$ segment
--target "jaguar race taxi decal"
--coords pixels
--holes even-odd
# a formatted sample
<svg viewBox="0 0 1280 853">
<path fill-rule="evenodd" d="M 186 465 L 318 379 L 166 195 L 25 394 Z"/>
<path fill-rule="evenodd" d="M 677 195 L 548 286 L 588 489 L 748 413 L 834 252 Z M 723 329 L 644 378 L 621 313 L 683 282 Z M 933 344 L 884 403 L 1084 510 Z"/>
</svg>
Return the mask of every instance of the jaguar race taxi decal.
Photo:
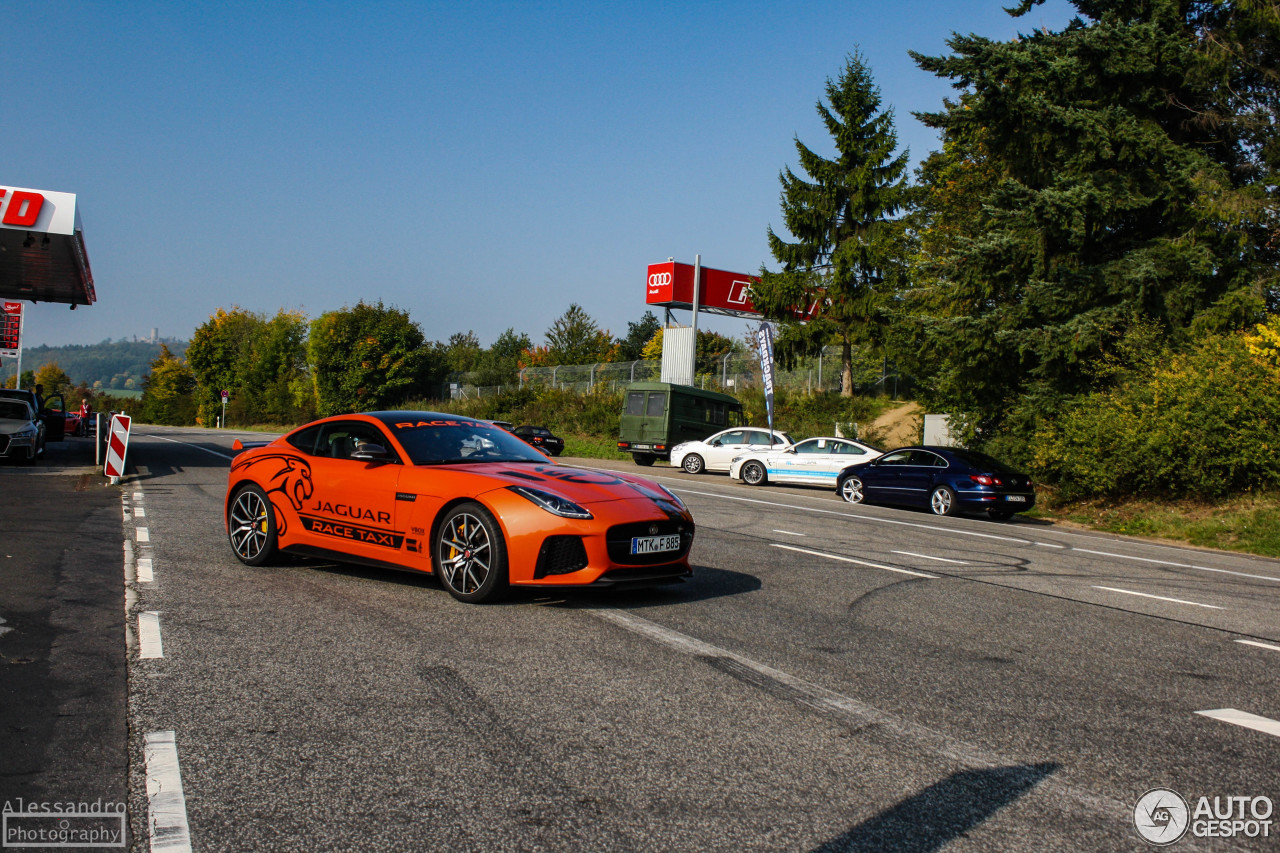
<svg viewBox="0 0 1280 853">
<path fill-rule="evenodd" d="M 305 502 L 313 496 L 314 488 L 310 465 L 303 459 L 291 454 L 277 453 L 265 453 L 260 455 L 247 455 L 239 457 L 231 467 L 232 474 L 239 472 L 241 476 L 251 476 L 262 484 L 269 497 L 273 492 L 282 495 L 297 512 L 302 512 Z M 287 519 L 277 510 L 274 514 L 278 535 L 287 535 Z"/>
</svg>

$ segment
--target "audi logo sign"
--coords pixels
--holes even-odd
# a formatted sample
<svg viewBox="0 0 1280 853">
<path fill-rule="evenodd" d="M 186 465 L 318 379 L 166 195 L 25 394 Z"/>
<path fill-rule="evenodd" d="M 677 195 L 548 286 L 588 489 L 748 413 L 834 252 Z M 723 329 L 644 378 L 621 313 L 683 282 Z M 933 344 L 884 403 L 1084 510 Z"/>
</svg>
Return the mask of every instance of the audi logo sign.
<svg viewBox="0 0 1280 853">
<path fill-rule="evenodd" d="M 750 300 L 750 287 L 760 279 L 750 275 L 702 267 L 698 298 L 700 309 L 731 316 L 757 318 L 761 316 Z M 670 308 L 691 309 L 694 298 L 694 269 L 692 265 L 670 261 L 647 266 L 646 304 Z M 797 319 L 808 320 L 816 314 L 816 306 L 807 309 L 799 309 L 795 312 Z"/>
</svg>

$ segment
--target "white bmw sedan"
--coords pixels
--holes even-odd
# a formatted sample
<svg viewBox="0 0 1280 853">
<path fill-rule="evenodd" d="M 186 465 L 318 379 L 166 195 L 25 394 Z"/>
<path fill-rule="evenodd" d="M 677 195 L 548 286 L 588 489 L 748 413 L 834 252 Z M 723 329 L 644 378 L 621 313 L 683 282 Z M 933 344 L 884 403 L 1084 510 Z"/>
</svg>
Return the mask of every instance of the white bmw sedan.
<svg viewBox="0 0 1280 853">
<path fill-rule="evenodd" d="M 697 474 L 706 471 L 728 471 L 734 458 L 746 452 L 785 447 L 793 442 L 787 433 L 777 431 L 771 432 L 766 428 L 737 427 L 718 432 L 701 441 L 682 442 L 671 449 L 670 464 L 674 467 L 680 467 L 688 473 Z"/>
<path fill-rule="evenodd" d="M 769 482 L 833 486 L 841 470 L 850 465 L 872 460 L 882 455 L 882 451 L 871 446 L 851 439 L 832 437 L 816 437 L 804 440 L 787 448 L 745 453 L 732 459 L 729 470 L 730 476 L 752 485 L 763 485 Z"/>
</svg>

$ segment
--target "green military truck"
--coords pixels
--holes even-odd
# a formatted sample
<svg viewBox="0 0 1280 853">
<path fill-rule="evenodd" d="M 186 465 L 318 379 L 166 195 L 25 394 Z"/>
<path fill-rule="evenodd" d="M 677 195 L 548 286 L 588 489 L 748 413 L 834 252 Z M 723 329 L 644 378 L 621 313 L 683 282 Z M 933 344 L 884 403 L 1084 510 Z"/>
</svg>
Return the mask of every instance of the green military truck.
<svg viewBox="0 0 1280 853">
<path fill-rule="evenodd" d="M 619 449 L 631 453 L 636 464 L 649 467 L 658 459 L 669 459 L 671 448 L 682 441 L 699 440 L 727 427 L 743 425 L 745 421 L 742 403 L 728 395 L 687 386 L 660 382 L 641 382 L 627 387 L 620 423 Z"/>
</svg>

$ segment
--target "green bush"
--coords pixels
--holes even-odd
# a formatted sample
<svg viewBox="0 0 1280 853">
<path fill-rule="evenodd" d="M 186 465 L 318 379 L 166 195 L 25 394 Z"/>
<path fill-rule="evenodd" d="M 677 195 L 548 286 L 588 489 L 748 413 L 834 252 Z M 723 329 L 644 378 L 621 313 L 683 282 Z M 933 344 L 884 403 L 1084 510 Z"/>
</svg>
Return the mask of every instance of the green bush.
<svg viewBox="0 0 1280 853">
<path fill-rule="evenodd" d="M 1214 498 L 1280 484 L 1280 376 L 1247 351 L 1242 334 L 1208 337 L 1187 353 L 1175 354 L 1153 366 L 1145 377 L 1131 377 L 1111 390 L 1086 395 L 1070 403 L 1036 431 L 1031 473 L 1058 486 L 1063 499 L 1129 495 L 1188 496 Z"/>
</svg>

